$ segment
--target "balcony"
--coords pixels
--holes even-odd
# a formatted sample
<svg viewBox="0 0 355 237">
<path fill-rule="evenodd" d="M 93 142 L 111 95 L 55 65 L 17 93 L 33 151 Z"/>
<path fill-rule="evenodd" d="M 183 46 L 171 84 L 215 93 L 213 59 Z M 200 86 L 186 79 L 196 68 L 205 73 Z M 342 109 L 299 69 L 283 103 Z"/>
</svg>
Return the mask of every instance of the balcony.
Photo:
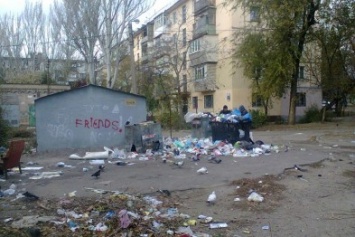
<svg viewBox="0 0 355 237">
<path fill-rule="evenodd" d="M 204 79 L 200 79 L 202 80 L 197 80 L 194 82 L 194 86 L 195 92 L 202 92 L 215 91 L 216 89 L 215 82 L 214 80 Z"/>
<path fill-rule="evenodd" d="M 197 15 L 203 11 L 207 8 L 211 7 L 215 7 L 216 3 L 215 4 L 215 0 L 200 0 L 194 3 L 195 15 Z"/>
<path fill-rule="evenodd" d="M 196 26 L 193 32 L 193 39 L 199 38 L 200 37 L 204 35 L 215 35 L 216 33 L 216 27 L 215 25 L 205 24 L 206 25 Z"/>
<path fill-rule="evenodd" d="M 148 41 L 148 36 L 144 36 L 143 38 L 142 36 L 141 42 L 142 44 Z"/>
</svg>

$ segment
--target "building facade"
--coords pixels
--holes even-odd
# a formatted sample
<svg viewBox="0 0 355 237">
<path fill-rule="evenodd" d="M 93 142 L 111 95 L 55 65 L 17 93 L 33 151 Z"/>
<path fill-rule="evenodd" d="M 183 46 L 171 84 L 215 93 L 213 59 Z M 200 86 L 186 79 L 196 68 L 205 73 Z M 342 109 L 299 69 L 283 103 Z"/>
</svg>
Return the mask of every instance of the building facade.
<svg viewBox="0 0 355 237">
<path fill-rule="evenodd" d="M 38 98 L 71 89 L 70 87 L 65 85 L 45 85 L 11 84 L 0 84 L 0 105 L 3 110 L 3 119 L 8 122 L 9 125 L 15 127 L 24 126 L 35 127 L 35 110 L 34 101 Z"/>
<path fill-rule="evenodd" d="M 253 24 L 258 16 L 255 9 L 239 9 L 231 11 L 223 5 L 224 0 L 177 0 L 174 4 L 164 10 L 153 19 L 139 29 L 134 35 L 134 54 L 136 62 L 140 64 L 140 69 L 147 65 L 155 64 L 155 66 L 172 60 L 179 66 L 179 58 L 181 63 L 180 70 L 176 70 L 172 67 L 162 72 L 171 73 L 174 77 L 178 77 L 180 88 L 186 95 L 186 107 L 188 111 L 211 112 L 219 112 L 224 104 L 233 109 L 242 105 L 250 109 L 262 109 L 261 104 L 252 96 L 251 81 L 243 75 L 243 69 L 234 62 L 232 56 L 235 47 L 232 41 L 235 32 Z M 302 116 L 306 108 L 315 104 L 321 108 L 322 94 L 321 88 L 314 84 L 304 65 L 300 67 L 299 94 L 299 99 L 296 110 L 296 117 Z M 272 116 L 280 116 L 287 119 L 289 109 L 289 92 L 286 92 L 282 98 L 273 100 L 272 106 L 267 113 Z M 162 52 L 169 51 L 168 56 Z"/>
<path fill-rule="evenodd" d="M 37 81 L 40 80 L 43 75 L 47 75 L 51 80 L 51 84 L 63 85 L 67 85 L 74 82 L 86 79 L 87 75 L 87 63 L 82 60 L 74 60 L 54 59 L 50 59 L 41 53 L 40 53 L 29 55 L 31 56 L 27 58 L 17 57 L 0 57 L 0 72 L 3 74 L 0 74 L 1 79 L 6 83 L 22 83 L 21 80 L 25 80 L 29 77 L 37 78 Z"/>
</svg>

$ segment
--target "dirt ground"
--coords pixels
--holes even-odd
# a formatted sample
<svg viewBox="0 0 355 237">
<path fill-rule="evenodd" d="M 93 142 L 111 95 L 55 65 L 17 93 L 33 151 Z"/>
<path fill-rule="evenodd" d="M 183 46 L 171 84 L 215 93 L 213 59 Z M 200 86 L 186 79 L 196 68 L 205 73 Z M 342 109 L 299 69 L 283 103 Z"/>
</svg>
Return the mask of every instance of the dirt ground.
<svg viewBox="0 0 355 237">
<path fill-rule="evenodd" d="M 3 191 L 13 183 L 17 185 L 17 192 L 29 191 L 39 196 L 41 200 L 54 200 L 67 197 L 69 193 L 75 191 L 77 200 L 99 200 L 110 194 L 98 194 L 86 188 L 91 188 L 112 191 L 118 191 L 134 195 L 147 196 L 168 199 L 170 207 L 177 207 L 179 212 L 189 214 L 191 219 L 197 220 L 197 224 L 189 227 L 195 232 L 205 233 L 211 236 L 241 237 L 258 236 L 282 237 L 287 236 L 302 237 L 355 236 L 355 117 L 343 117 L 331 122 L 290 126 L 284 125 L 272 125 L 252 131 L 254 140 L 260 140 L 267 144 L 272 144 L 280 148 L 278 153 L 274 152 L 256 157 L 241 157 L 223 156 L 220 164 L 211 163 L 204 157 L 195 163 L 187 159 L 181 169 L 158 158 L 145 161 L 136 159 L 128 160 L 132 165 L 120 166 L 106 162 L 105 170 L 97 180 L 90 176 L 98 167 L 90 165 L 88 161 L 69 160 L 69 156 L 73 151 L 24 155 L 22 159 L 25 165 L 31 162 L 43 167 L 41 171 L 62 171 L 62 176 L 53 178 L 33 180 L 28 178 L 34 175 L 34 171 L 24 171 L 22 175 L 15 172 L 6 181 L 0 182 Z M 3 223 L 6 218 L 20 219 L 24 215 L 35 214 L 37 209 L 42 209 L 36 204 L 22 204 L 18 207 L 18 200 L 11 202 L 15 197 L 0 198 L 0 227 L 9 227 L 12 222 Z M 228 224 L 227 228 L 210 229 L 209 225 L 198 219 L 199 214 L 212 217 L 214 222 L 224 222 Z M 264 197 L 264 202 L 251 202 L 247 200 L 251 189 Z M 217 199 L 215 205 L 208 205 L 205 200 L 212 191 L 216 191 Z M 188 131 L 174 132 L 173 137 L 184 137 L 191 133 Z M 169 190 L 172 196 L 164 197 L 158 193 L 159 189 Z M 197 174 L 196 170 L 205 166 L 209 172 L 203 175 Z M 56 215 L 56 208 L 44 208 L 50 215 Z M 62 162 L 73 167 L 56 167 L 57 162 Z M 296 164 L 302 169 L 293 169 Z M 83 172 L 83 168 L 88 168 L 89 172 Z M 42 236 L 61 236 L 50 234 Z"/>
</svg>

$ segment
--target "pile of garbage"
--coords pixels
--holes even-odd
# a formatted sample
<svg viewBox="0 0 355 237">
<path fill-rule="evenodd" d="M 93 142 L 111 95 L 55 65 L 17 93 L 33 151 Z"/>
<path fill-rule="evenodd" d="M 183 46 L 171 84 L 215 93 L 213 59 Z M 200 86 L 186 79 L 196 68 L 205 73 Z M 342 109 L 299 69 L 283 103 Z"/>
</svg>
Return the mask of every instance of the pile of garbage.
<svg viewBox="0 0 355 237">
<path fill-rule="evenodd" d="M 157 150 L 148 149 L 143 153 L 139 153 L 135 151 L 127 151 L 124 149 L 120 149 L 116 148 L 112 149 L 105 147 L 105 152 L 91 152 L 82 157 L 76 154 L 70 155 L 70 159 L 126 159 L 131 159 L 148 160 L 160 158 L 163 160 L 193 158 L 197 156 L 206 157 L 216 156 L 217 157 L 222 156 L 245 157 L 256 157 L 262 155 L 267 155 L 273 152 L 278 153 L 282 151 L 287 152 L 290 148 L 287 146 L 281 146 L 270 144 L 266 144 L 259 140 L 254 142 L 242 141 L 237 141 L 234 145 L 226 141 L 217 141 L 213 142 L 210 138 L 199 139 L 188 136 L 184 138 L 171 138 L 169 137 L 164 139 L 164 146 Z"/>
<path fill-rule="evenodd" d="M 197 224 L 196 220 L 189 216 L 188 214 L 180 213 L 178 209 L 179 205 L 178 201 L 167 192 L 160 191 L 157 195 L 145 196 L 135 196 L 118 192 L 113 192 L 109 195 L 102 196 L 96 199 L 92 198 L 80 198 L 68 196 L 62 199 L 48 200 L 37 197 L 34 195 L 24 195 L 20 193 L 14 199 L 10 196 L 2 197 L 0 200 L 1 208 L 3 213 L 9 213 L 14 209 L 18 208 L 24 212 L 16 216 L 10 217 L 2 216 L 6 218 L 0 225 L 0 235 L 3 236 L 139 236 L 143 237 L 148 236 L 209 236 L 208 234 L 198 233 L 193 233 L 190 226 Z M 204 219 L 203 223 L 207 223 Z"/>
</svg>

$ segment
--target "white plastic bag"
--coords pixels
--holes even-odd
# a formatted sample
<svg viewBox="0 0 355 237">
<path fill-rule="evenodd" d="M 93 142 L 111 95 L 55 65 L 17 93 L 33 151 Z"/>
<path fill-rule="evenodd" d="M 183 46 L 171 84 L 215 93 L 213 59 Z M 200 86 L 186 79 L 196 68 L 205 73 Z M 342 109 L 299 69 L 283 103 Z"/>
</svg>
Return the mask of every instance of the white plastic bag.
<svg viewBox="0 0 355 237">
<path fill-rule="evenodd" d="M 252 192 L 247 199 L 248 201 L 261 202 L 264 200 L 264 197 L 263 197 L 259 194 L 255 192 Z"/>
</svg>

